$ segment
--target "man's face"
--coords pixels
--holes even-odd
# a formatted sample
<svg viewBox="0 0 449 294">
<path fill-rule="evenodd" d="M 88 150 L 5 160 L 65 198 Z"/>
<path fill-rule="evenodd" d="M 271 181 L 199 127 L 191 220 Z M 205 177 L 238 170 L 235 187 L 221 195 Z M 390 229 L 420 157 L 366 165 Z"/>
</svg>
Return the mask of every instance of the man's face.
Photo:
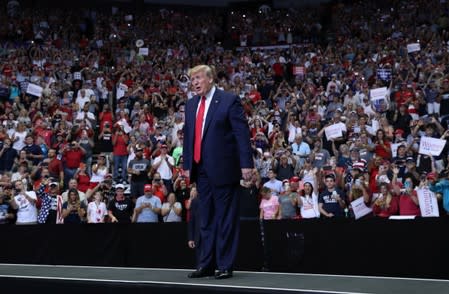
<svg viewBox="0 0 449 294">
<path fill-rule="evenodd" d="M 335 186 L 335 180 L 331 178 L 326 178 L 325 180 L 325 184 L 328 189 L 333 189 Z"/>
<path fill-rule="evenodd" d="M 124 197 L 124 190 L 120 188 L 116 190 L 116 197 L 119 198 L 119 199 Z"/>
<path fill-rule="evenodd" d="M 77 181 L 73 180 L 72 179 L 69 183 L 69 188 L 73 188 L 76 189 L 77 187 Z"/>
<path fill-rule="evenodd" d="M 193 89 L 198 95 L 203 96 L 207 94 L 210 90 L 212 87 L 213 79 L 207 76 L 205 72 L 206 71 L 199 71 L 193 74 L 192 73 L 191 81 Z"/>
<path fill-rule="evenodd" d="M 31 137 L 27 137 L 26 140 L 26 144 L 28 145 L 32 145 L 33 143 L 33 138 Z"/>
<path fill-rule="evenodd" d="M 22 182 L 16 182 L 15 184 L 15 188 L 17 191 L 21 191 L 23 186 Z"/>
<path fill-rule="evenodd" d="M 51 149 L 50 149 L 48 153 L 48 157 L 51 158 L 55 157 L 56 153 L 55 150 Z"/>
</svg>

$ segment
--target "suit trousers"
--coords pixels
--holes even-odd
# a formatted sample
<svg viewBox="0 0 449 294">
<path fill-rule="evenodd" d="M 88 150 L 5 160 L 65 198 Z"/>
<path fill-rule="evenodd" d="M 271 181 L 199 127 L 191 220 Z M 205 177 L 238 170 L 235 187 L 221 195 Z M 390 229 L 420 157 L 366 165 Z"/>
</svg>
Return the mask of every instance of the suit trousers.
<svg viewBox="0 0 449 294">
<path fill-rule="evenodd" d="M 238 183 L 232 185 L 218 186 L 213 185 L 207 175 L 206 171 L 201 163 L 193 167 L 197 175 L 197 183 L 199 206 L 200 236 L 201 240 L 200 247 L 200 255 L 198 268 L 225 270 L 232 270 L 237 251 L 239 238 L 239 201 L 237 193 L 238 189 Z"/>
</svg>

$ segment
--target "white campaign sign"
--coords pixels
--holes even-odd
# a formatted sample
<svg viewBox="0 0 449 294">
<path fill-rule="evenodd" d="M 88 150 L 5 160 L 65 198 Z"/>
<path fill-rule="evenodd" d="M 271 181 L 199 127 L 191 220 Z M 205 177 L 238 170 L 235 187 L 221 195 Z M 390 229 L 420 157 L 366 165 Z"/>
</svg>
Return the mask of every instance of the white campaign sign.
<svg viewBox="0 0 449 294">
<path fill-rule="evenodd" d="M 371 207 L 367 207 L 364 201 L 364 197 L 360 197 L 351 202 L 351 206 L 356 220 L 372 212 L 372 208 Z M 371 205 L 372 204 L 381 196 L 377 193 L 373 193 L 371 201 Z"/>
<path fill-rule="evenodd" d="M 343 136 L 341 126 L 338 124 L 334 124 L 325 128 L 325 133 L 327 140 L 332 140 L 330 139 L 338 138 Z"/>
<path fill-rule="evenodd" d="M 419 203 L 422 218 L 423 217 L 439 217 L 439 212 L 438 205 L 435 193 L 431 192 L 427 186 L 423 188 L 417 190 L 417 195 Z"/>
<path fill-rule="evenodd" d="M 388 91 L 387 87 L 382 87 L 380 88 L 371 89 L 370 92 L 370 96 L 372 101 L 382 99 L 386 99 L 387 93 L 388 95 Z"/>
<path fill-rule="evenodd" d="M 404 145 L 404 143 L 393 143 L 395 144 L 391 144 L 391 148 L 392 156 L 393 158 L 397 156 L 397 150 L 400 145 Z"/>
<path fill-rule="evenodd" d="M 407 45 L 407 49 L 408 53 L 411 53 L 416 52 L 421 50 L 420 45 L 420 43 L 412 43 Z"/>
<path fill-rule="evenodd" d="M 422 136 L 420 140 L 419 151 L 420 154 L 436 156 L 439 156 L 444 148 L 446 141 L 441 139 L 434 138 Z"/>
<path fill-rule="evenodd" d="M 27 88 L 26 93 L 30 94 L 34 96 L 41 97 L 42 95 L 43 88 L 37 85 L 32 83 L 28 83 L 28 84 Z"/>
<path fill-rule="evenodd" d="M 147 48 L 141 48 L 143 47 L 139 48 L 139 50 L 138 55 L 143 56 L 148 56 L 149 54 L 149 49 Z"/>
<path fill-rule="evenodd" d="M 364 201 L 364 197 L 360 197 L 355 200 L 351 202 L 351 206 L 356 220 L 372 212 L 372 208 L 371 207 L 367 207 Z"/>
</svg>

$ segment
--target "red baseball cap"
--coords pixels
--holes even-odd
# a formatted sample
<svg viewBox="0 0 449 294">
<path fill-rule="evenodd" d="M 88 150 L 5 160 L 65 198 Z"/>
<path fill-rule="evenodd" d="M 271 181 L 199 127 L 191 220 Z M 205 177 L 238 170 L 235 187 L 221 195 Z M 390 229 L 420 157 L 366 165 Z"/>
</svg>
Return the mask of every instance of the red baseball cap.
<svg viewBox="0 0 449 294">
<path fill-rule="evenodd" d="M 404 130 L 400 129 L 396 129 L 394 133 L 394 134 L 399 135 L 399 134 L 402 135 L 404 134 Z"/>
<path fill-rule="evenodd" d="M 433 172 L 431 172 L 427 174 L 426 178 L 429 180 L 433 180 L 437 179 L 437 174 Z"/>
<path fill-rule="evenodd" d="M 150 191 L 151 193 L 152 189 L 152 185 L 150 184 L 145 184 L 144 187 L 144 192 L 149 192 Z"/>
<path fill-rule="evenodd" d="M 296 183 L 300 181 L 300 178 L 296 176 L 294 176 L 290 178 L 290 182 L 292 183 Z"/>
</svg>

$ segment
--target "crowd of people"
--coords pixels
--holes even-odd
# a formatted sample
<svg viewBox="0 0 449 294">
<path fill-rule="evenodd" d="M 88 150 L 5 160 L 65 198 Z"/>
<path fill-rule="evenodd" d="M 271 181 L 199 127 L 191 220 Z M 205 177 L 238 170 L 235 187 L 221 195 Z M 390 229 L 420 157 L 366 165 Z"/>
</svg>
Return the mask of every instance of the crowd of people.
<svg viewBox="0 0 449 294">
<path fill-rule="evenodd" d="M 436 193 L 441 216 L 449 213 L 449 149 L 447 144 L 439 155 L 418 153 L 422 137 L 445 139 L 449 136 L 449 7 L 446 1 L 427 1 L 365 1 L 334 4 L 301 10 L 276 10 L 266 6 L 255 9 L 153 9 L 134 14 L 127 11 L 57 10 L 45 11 L 14 6 L 0 12 L 0 223 L 32 224 L 37 223 L 74 223 L 188 221 L 191 202 L 198 201 L 196 187 L 184 173 L 182 153 L 185 102 L 195 95 L 189 84 L 188 69 L 200 63 L 214 67 L 216 86 L 240 96 L 251 132 L 255 167 L 251 181 L 241 181 L 240 206 L 242 219 L 270 219 L 354 217 L 352 202 L 360 198 L 371 211 L 368 216 L 421 215 L 417 190 L 426 187 Z M 382 97 L 374 97 L 374 91 L 383 89 Z M 329 134 L 330 127 L 338 133 L 335 137 Z M 323 24 L 323 13 L 330 18 Z"/>
</svg>

